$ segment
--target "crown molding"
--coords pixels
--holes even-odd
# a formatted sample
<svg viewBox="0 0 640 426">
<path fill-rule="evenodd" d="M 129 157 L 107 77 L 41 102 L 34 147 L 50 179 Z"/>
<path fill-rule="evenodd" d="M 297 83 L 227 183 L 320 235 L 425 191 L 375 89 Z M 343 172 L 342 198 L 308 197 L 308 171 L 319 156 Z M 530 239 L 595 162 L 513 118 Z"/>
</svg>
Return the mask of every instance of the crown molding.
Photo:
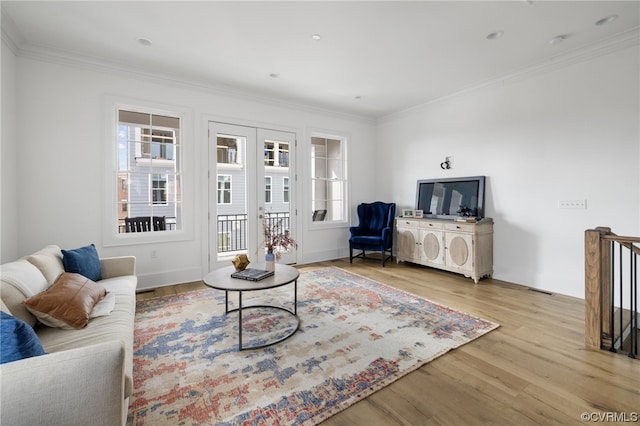
<svg viewBox="0 0 640 426">
<path fill-rule="evenodd" d="M 532 64 L 504 74 L 479 82 L 446 95 L 437 97 L 393 113 L 381 116 L 376 119 L 376 124 L 388 122 L 405 117 L 415 111 L 435 103 L 459 97 L 474 91 L 493 86 L 497 87 L 521 81 L 550 72 L 629 48 L 640 45 L 640 27 L 636 27 L 589 45 L 583 46 L 578 48 L 550 58 L 542 62 Z"/>
<path fill-rule="evenodd" d="M 428 105 L 457 97 L 479 89 L 521 81 L 578 63 L 583 62 L 631 47 L 640 45 L 640 26 L 588 45 L 557 55 L 539 63 L 535 63 L 468 86 L 446 95 L 434 98 L 389 114 L 374 116 L 330 109 L 322 106 L 298 102 L 215 83 L 188 79 L 164 73 L 152 72 L 125 64 L 79 54 L 74 52 L 26 43 L 10 16 L 0 9 L 2 21 L 1 30 L 2 40 L 16 56 L 109 74 L 122 76 L 159 84 L 166 84 L 190 90 L 203 91 L 214 95 L 234 98 L 284 108 L 302 110 L 311 113 L 319 113 L 337 118 L 369 124 L 382 123 L 401 118 Z"/>
<path fill-rule="evenodd" d="M 262 94 L 230 86 L 192 79 L 186 79 L 175 75 L 150 71 L 114 61 L 108 61 L 101 58 L 88 56 L 65 50 L 26 43 L 18 44 L 16 56 L 24 58 L 112 75 L 117 75 L 149 82 L 202 92 L 206 92 L 214 95 L 249 101 L 266 105 L 326 115 L 341 119 L 369 124 L 375 124 L 375 117 L 350 112 L 330 109 L 325 107 Z"/>
<path fill-rule="evenodd" d="M 17 26 L 11 17 L 5 11 L 0 1 L 0 19 L 1 39 L 10 50 L 17 56 L 19 51 L 19 45 L 23 44 L 25 41 Z"/>
</svg>

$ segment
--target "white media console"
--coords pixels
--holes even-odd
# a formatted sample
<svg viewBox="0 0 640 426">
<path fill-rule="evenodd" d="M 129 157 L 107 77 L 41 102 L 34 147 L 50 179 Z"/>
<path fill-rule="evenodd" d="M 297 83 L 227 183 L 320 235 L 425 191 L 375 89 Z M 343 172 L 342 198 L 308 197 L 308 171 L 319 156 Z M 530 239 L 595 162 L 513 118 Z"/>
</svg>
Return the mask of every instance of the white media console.
<svg viewBox="0 0 640 426">
<path fill-rule="evenodd" d="M 476 284 L 480 278 L 493 275 L 493 220 L 489 218 L 484 218 L 474 223 L 460 222 L 448 219 L 435 219 L 409 218 L 397 217 L 396 222 L 397 262 L 406 261 L 457 273 L 473 279 Z"/>
</svg>

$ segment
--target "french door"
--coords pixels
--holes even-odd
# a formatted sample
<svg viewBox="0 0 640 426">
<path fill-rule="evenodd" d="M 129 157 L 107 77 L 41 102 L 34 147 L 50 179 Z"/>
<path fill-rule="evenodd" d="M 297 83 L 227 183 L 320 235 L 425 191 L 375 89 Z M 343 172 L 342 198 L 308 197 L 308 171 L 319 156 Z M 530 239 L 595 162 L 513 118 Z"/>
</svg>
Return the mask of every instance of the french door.
<svg viewBox="0 0 640 426">
<path fill-rule="evenodd" d="M 295 134 L 286 132 L 215 122 L 209 122 L 209 271 L 225 265 L 237 254 L 244 253 L 249 257 L 253 267 L 264 267 L 264 226 L 270 226 L 279 232 L 288 233 L 294 240 L 296 235 L 295 160 Z M 296 263 L 297 251 L 293 249 L 281 255 L 280 263 Z"/>
</svg>

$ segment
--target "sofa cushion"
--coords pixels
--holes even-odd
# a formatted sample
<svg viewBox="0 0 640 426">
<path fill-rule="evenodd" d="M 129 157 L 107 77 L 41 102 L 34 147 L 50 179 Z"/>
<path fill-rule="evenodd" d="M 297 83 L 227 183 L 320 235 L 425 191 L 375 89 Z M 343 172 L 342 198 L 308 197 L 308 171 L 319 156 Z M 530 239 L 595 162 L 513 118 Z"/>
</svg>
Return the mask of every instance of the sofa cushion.
<svg viewBox="0 0 640 426">
<path fill-rule="evenodd" d="M 32 313 L 43 323 L 52 327 L 80 329 L 86 327 L 91 312 L 98 301 L 105 297 L 106 291 L 103 287 L 82 275 L 75 273 L 69 273 L 65 272 L 46 290 L 24 301 L 27 308 Z"/>
<path fill-rule="evenodd" d="M 2 300 L 1 298 L 0 301 L 0 311 L 4 312 L 11 315 L 11 312 Z"/>
<path fill-rule="evenodd" d="M 94 244 L 90 244 L 90 245 L 71 250 L 61 250 L 62 254 L 62 259 L 65 271 L 80 274 L 94 281 L 98 281 L 102 279 L 100 259 Z"/>
<path fill-rule="evenodd" d="M 107 292 L 106 296 L 96 304 L 90 314 L 90 319 L 109 315 L 113 310 L 115 306 L 116 298 L 115 294 Z"/>
<path fill-rule="evenodd" d="M 45 290 L 49 285 L 46 279 L 39 269 L 25 259 L 21 259 L 16 261 L 4 264 L 0 267 L 0 294 L 4 303 L 10 311 L 12 315 L 24 321 L 33 327 L 37 322 L 36 317 L 31 314 L 22 303 L 24 300 L 37 294 Z"/>
<path fill-rule="evenodd" d="M 133 275 L 126 276 L 103 279 L 100 283 L 109 293 L 115 296 L 116 302 L 113 310 L 110 315 L 91 319 L 85 328 L 77 330 L 54 328 L 40 325 L 36 327 L 36 331 L 45 350 L 50 353 L 58 352 L 87 346 L 112 340 L 123 341 L 127 355 L 125 359 L 125 396 L 131 395 L 133 387 L 132 377 L 133 367 L 133 339 L 135 316 L 137 276 Z"/>
<path fill-rule="evenodd" d="M 45 277 L 49 285 L 53 284 L 58 277 L 64 270 L 61 251 L 59 247 L 55 245 L 50 245 L 26 257 L 26 260 L 36 266 Z"/>
<path fill-rule="evenodd" d="M 33 328 L 21 320 L 0 310 L 0 346 L 2 349 L 0 352 L 0 363 L 10 362 L 31 357 L 46 354 Z"/>
</svg>

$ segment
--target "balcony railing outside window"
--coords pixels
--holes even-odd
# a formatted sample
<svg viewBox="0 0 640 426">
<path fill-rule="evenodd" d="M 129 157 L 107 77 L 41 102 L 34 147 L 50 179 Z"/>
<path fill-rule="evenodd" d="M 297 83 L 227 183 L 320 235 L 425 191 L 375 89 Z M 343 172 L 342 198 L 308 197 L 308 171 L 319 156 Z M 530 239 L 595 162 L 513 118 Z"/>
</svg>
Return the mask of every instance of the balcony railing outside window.
<svg viewBox="0 0 640 426">
<path fill-rule="evenodd" d="M 242 251 L 247 251 L 247 214 L 239 214 L 237 215 L 217 215 L 217 221 L 218 243 L 218 253 L 224 253 Z M 265 224 L 273 228 L 276 227 L 284 231 L 290 230 L 290 216 L 289 212 L 271 212 L 265 214 Z"/>
</svg>

